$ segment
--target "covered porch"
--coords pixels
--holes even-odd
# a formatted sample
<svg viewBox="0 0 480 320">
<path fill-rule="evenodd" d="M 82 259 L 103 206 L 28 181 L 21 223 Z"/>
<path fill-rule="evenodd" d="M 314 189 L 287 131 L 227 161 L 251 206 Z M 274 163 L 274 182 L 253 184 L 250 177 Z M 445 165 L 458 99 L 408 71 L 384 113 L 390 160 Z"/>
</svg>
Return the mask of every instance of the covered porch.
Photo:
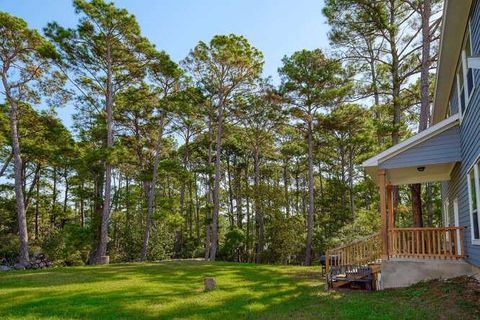
<svg viewBox="0 0 480 320">
<path fill-rule="evenodd" d="M 461 160 L 461 156 L 459 136 L 459 117 L 455 115 L 441 122 L 389 149 L 369 159 L 363 163 L 365 170 L 374 178 L 379 189 L 380 200 L 381 228 L 380 236 L 382 245 L 381 257 L 385 259 L 398 258 L 431 259 L 459 259 L 464 257 L 463 240 L 463 226 L 452 226 L 413 228 L 397 228 L 395 224 L 395 218 L 393 192 L 395 186 L 422 183 L 448 181 L 455 164 Z"/>
<path fill-rule="evenodd" d="M 381 222 L 380 232 L 370 236 L 328 251 L 326 261 L 330 264 L 327 268 L 356 265 L 361 266 L 376 264 L 389 260 L 460 260 L 465 256 L 463 244 L 464 234 L 464 227 L 458 225 L 448 226 L 413 228 L 398 228 L 395 223 L 394 196 L 394 186 L 422 183 L 448 181 L 455 164 L 461 160 L 458 126 L 459 122 L 458 116 L 453 116 L 365 161 L 363 166 L 368 174 L 373 178 L 379 189 Z"/>
</svg>

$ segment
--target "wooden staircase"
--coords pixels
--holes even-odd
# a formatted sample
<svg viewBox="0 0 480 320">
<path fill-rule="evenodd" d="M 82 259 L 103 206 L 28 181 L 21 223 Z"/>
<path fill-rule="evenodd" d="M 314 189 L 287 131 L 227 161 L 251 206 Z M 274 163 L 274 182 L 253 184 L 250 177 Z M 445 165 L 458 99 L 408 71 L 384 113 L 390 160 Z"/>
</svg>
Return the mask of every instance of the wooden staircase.
<svg viewBox="0 0 480 320">
<path fill-rule="evenodd" d="M 416 261 L 428 259 L 439 260 L 460 260 L 465 257 L 464 244 L 464 227 L 439 227 L 435 228 L 396 228 L 389 230 L 385 240 L 380 232 L 356 240 L 352 242 L 327 251 L 325 259 L 327 279 L 330 288 L 342 287 L 365 280 L 366 275 L 371 276 L 374 288 L 380 269 L 382 259 L 398 261 L 399 260 Z"/>
<path fill-rule="evenodd" d="M 379 232 L 356 240 L 352 242 L 330 250 L 326 251 L 326 262 L 327 282 L 329 287 L 334 289 L 342 287 L 347 287 L 358 286 L 364 284 L 366 289 L 374 289 L 377 277 L 380 270 L 379 266 L 382 249 L 382 244 Z"/>
<path fill-rule="evenodd" d="M 352 242 L 330 250 L 326 251 L 326 269 L 327 273 L 333 268 L 340 266 L 351 266 L 349 265 L 364 266 L 373 263 L 379 263 L 382 251 L 382 244 L 379 232 L 373 234 L 356 240 Z"/>
</svg>

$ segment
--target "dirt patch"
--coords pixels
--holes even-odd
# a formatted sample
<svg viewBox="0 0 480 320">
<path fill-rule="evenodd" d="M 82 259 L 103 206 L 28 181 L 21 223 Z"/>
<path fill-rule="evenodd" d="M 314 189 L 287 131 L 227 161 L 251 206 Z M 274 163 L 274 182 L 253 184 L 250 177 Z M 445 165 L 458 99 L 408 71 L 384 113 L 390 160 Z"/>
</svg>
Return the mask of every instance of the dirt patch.
<svg viewBox="0 0 480 320">
<path fill-rule="evenodd" d="M 480 285 L 479 281 L 472 277 L 460 277 L 456 278 L 443 280 L 435 280 L 417 284 L 409 288 L 408 293 L 412 299 L 431 308 L 436 308 L 441 307 L 445 312 L 439 319 L 480 319 Z"/>
</svg>

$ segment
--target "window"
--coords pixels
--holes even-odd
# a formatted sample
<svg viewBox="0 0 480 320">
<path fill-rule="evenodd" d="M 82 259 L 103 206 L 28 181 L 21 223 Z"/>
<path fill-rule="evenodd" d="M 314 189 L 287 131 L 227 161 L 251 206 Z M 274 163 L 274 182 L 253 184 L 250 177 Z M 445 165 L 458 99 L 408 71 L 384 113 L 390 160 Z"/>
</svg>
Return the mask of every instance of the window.
<svg viewBox="0 0 480 320">
<path fill-rule="evenodd" d="M 469 172 L 467 177 L 468 183 L 470 211 L 471 229 L 472 243 L 480 246 L 480 228 L 479 230 L 480 222 L 479 206 L 480 200 L 480 175 L 479 173 L 480 161 L 478 161 Z"/>
<path fill-rule="evenodd" d="M 474 76 L 472 68 L 468 68 L 467 63 L 467 58 L 473 55 L 471 44 L 470 24 L 467 29 L 463 46 L 458 64 L 456 73 L 455 80 L 457 86 L 457 90 L 459 106 L 459 112 L 462 117 L 465 111 L 468 106 L 470 99 L 474 90 Z"/>
</svg>

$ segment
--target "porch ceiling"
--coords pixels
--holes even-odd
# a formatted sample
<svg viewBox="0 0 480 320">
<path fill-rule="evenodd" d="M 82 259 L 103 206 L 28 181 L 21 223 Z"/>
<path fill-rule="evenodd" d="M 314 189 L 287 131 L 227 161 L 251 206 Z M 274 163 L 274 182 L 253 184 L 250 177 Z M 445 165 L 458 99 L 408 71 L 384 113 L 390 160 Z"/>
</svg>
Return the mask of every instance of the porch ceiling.
<svg viewBox="0 0 480 320">
<path fill-rule="evenodd" d="M 450 174 L 455 164 L 456 163 L 445 163 L 441 164 L 433 164 L 425 166 L 419 168 L 423 168 L 423 171 L 419 171 L 417 166 L 412 167 L 387 169 L 386 174 L 387 184 L 394 185 L 401 185 L 417 183 L 437 182 L 442 181 L 446 181 L 450 180 Z M 379 174 L 374 174 L 377 176 Z"/>
<path fill-rule="evenodd" d="M 460 144 L 458 131 L 459 117 L 455 115 L 402 142 L 367 160 L 362 165 L 370 176 L 377 182 L 378 170 L 385 170 L 387 183 L 393 185 L 420 183 L 449 180 L 451 171 L 456 163 L 461 160 Z"/>
</svg>

